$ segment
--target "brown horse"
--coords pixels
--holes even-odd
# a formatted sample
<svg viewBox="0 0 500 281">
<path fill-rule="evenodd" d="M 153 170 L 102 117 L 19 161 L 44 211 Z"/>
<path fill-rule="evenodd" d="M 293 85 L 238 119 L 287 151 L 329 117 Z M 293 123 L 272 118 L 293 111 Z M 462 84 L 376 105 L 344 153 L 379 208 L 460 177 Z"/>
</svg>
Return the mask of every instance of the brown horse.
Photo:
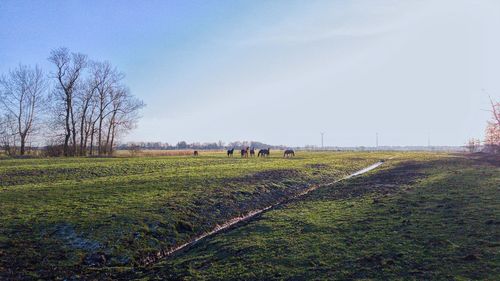
<svg viewBox="0 0 500 281">
<path fill-rule="evenodd" d="M 244 148 L 246 149 L 241 149 L 241 157 L 243 157 L 248 158 L 249 152 L 249 147 Z"/>
<path fill-rule="evenodd" d="M 231 149 L 227 150 L 227 155 L 228 157 L 232 157 L 233 156 L 234 148 L 234 147 Z"/>
<path fill-rule="evenodd" d="M 253 157 L 255 156 L 255 149 L 252 147 L 250 151 L 250 156 Z"/>
<path fill-rule="evenodd" d="M 270 148 L 266 149 L 263 149 L 259 150 L 258 155 L 258 157 L 268 157 L 270 154 Z"/>
<path fill-rule="evenodd" d="M 194 156 L 199 156 L 199 153 L 196 149 L 194 152 Z"/>
<path fill-rule="evenodd" d="M 284 151 L 284 156 L 282 157 L 294 157 L 295 155 L 294 151 L 290 149 Z"/>
</svg>

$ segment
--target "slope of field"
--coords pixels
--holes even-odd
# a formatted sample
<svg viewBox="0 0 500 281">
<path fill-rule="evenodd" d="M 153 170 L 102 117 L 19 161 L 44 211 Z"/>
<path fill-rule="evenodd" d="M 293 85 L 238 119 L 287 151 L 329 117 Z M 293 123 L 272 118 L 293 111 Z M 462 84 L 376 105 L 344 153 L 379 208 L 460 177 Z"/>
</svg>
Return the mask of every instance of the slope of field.
<svg viewBox="0 0 500 281">
<path fill-rule="evenodd" d="M 220 153 L 204 154 L 199 157 L 113 158 L 35 159 L 1 160 L 0 166 L 0 279 L 53 279 L 100 271 L 107 268 L 117 271 L 154 262 L 161 256 L 161 251 L 182 243 L 197 235 L 210 230 L 215 226 L 231 218 L 271 204 L 300 192 L 311 185 L 330 182 L 392 155 L 384 153 L 312 153 L 300 152 L 294 159 L 284 159 L 281 153 L 275 151 L 270 158 L 243 159 L 239 157 L 229 158 Z"/>
<path fill-rule="evenodd" d="M 391 279 L 422 280 L 500 280 L 500 159 L 452 155 L 444 156 L 432 156 L 428 154 L 413 155 L 390 160 L 380 169 L 365 175 L 319 189 L 298 200 L 268 212 L 246 224 L 206 240 L 154 266 L 135 273 L 134 277 L 150 280 L 166 279 L 177 280 L 332 280 L 372 279 L 385 280 Z M 118 277 L 132 278 L 130 272 Z"/>
</svg>

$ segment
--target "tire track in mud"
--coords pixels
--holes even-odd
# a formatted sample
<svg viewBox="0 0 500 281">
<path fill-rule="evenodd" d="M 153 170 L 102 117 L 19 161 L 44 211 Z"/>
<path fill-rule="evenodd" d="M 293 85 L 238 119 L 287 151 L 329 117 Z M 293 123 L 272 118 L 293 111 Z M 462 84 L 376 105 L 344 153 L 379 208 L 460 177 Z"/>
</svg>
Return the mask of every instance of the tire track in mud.
<svg viewBox="0 0 500 281">
<path fill-rule="evenodd" d="M 247 221 L 262 213 L 301 197 L 319 188 L 331 185 L 363 174 L 375 169 L 385 162 L 382 160 L 371 165 L 342 178 L 328 183 L 318 185 L 314 185 L 295 195 L 263 208 L 251 211 L 242 216 L 235 217 L 221 224 L 216 225 L 211 231 L 203 233 L 194 237 L 185 243 L 172 247 L 173 248 L 158 251 L 156 254 L 147 256 L 140 261 L 145 266 L 151 265 L 157 262 L 193 245 L 199 241 L 211 236 L 236 225 L 239 223 Z M 392 157 L 388 159 L 395 158 Z"/>
</svg>

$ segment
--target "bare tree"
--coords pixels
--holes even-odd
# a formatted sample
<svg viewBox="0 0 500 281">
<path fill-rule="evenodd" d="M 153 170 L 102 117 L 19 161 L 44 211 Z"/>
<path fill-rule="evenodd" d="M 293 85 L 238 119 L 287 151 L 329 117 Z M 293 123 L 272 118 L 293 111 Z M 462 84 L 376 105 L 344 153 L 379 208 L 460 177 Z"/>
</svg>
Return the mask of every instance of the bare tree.
<svg viewBox="0 0 500 281">
<path fill-rule="evenodd" d="M 131 156 L 134 157 L 138 156 L 141 152 L 142 151 L 140 146 L 138 145 L 130 145 L 128 149 Z"/>
<path fill-rule="evenodd" d="M 113 152 L 114 143 L 118 133 L 125 134 L 135 127 L 139 118 L 139 110 L 143 108 L 146 105 L 140 100 L 131 95 L 129 90 L 125 88 L 119 88 L 114 95 L 108 130 L 106 146 L 108 149 L 108 153 L 110 156 Z"/>
<path fill-rule="evenodd" d="M 92 101 L 89 109 L 87 115 L 84 128 L 83 151 L 84 151 L 83 155 L 87 155 L 88 150 L 92 156 L 93 153 L 93 145 L 95 129 L 95 125 L 97 121 L 96 115 L 97 109 L 97 105 L 96 101 Z M 90 145 L 89 142 L 89 136 L 90 138 Z"/>
<path fill-rule="evenodd" d="M 10 129 L 13 130 L 12 134 L 19 136 L 20 151 L 20 155 L 24 155 L 26 151 L 26 144 L 29 138 L 38 128 L 37 120 L 42 112 L 45 99 L 46 82 L 41 69 L 36 66 L 33 68 L 23 65 L 19 65 L 16 69 L 9 71 L 8 75 L 0 77 L 0 103 L 6 115 L 5 119 L 9 124 Z"/>
<path fill-rule="evenodd" d="M 99 78 L 96 73 L 93 69 L 83 85 L 77 95 L 78 113 L 78 117 L 80 125 L 79 131 L 80 135 L 79 146 L 79 155 L 84 157 L 87 153 L 87 147 L 88 139 L 95 121 L 95 115 L 97 103 L 97 91 L 100 84 Z"/>
<path fill-rule="evenodd" d="M 105 121 L 112 112 L 111 108 L 115 98 L 118 97 L 114 94 L 119 85 L 120 81 L 123 79 L 124 75 L 121 73 L 108 62 L 94 62 L 92 68 L 93 76 L 95 80 L 97 95 L 96 93 L 97 103 L 97 118 L 96 122 L 97 128 L 93 131 L 97 133 L 97 149 L 99 156 L 107 152 L 103 142 L 104 138 Z"/>
<path fill-rule="evenodd" d="M 485 140 L 484 142 L 485 146 L 485 151 L 493 153 L 500 153 L 500 102 L 493 102 L 490 97 L 491 106 L 492 106 L 491 112 L 493 113 L 492 120 L 488 122 L 486 129 Z"/>
<path fill-rule="evenodd" d="M 0 139 L 2 148 L 7 155 L 11 156 L 16 154 L 17 147 L 16 146 L 16 137 L 15 128 L 16 122 L 13 120 L 11 115 L 5 114 L 5 116 L 0 116 L 1 120 L 0 121 Z"/>
<path fill-rule="evenodd" d="M 87 64 L 87 56 L 79 53 L 71 53 L 70 55 L 68 48 L 59 48 L 51 51 L 51 56 L 47 59 L 57 67 L 54 76 L 58 83 L 58 87 L 61 93 L 60 98 L 62 100 L 65 132 L 64 141 L 64 155 L 66 156 L 75 155 L 77 145 L 76 138 L 76 120 L 73 106 L 75 93 L 83 71 Z M 72 150 L 70 151 L 69 147 L 70 139 L 72 136 Z"/>
<path fill-rule="evenodd" d="M 108 62 L 90 62 L 90 68 L 89 75 L 85 81 L 84 90 L 78 92 L 76 102 L 78 105 L 76 108 L 80 124 L 79 132 L 80 134 L 80 155 L 85 155 L 87 151 L 87 145 L 90 145 L 90 154 L 94 154 L 94 142 L 97 147 L 97 155 L 112 154 L 117 132 L 125 133 L 134 126 L 138 117 L 137 112 L 144 106 L 143 102 L 136 99 L 131 95 L 129 91 L 121 82 L 125 76 Z"/>
<path fill-rule="evenodd" d="M 493 115 L 493 122 L 496 122 L 499 127 L 500 125 L 500 102 L 494 102 L 490 97 L 490 101 L 492 109 L 491 111 Z"/>
<path fill-rule="evenodd" d="M 472 138 L 470 139 L 469 139 L 465 146 L 470 153 L 473 153 L 477 151 L 480 146 L 480 141 L 481 140 Z"/>
<path fill-rule="evenodd" d="M 41 126 L 37 121 L 43 109 L 50 113 L 52 118 L 46 118 L 44 125 L 51 130 L 43 130 L 45 143 L 54 149 L 50 154 L 56 156 L 61 151 L 63 156 L 84 156 L 88 153 L 92 155 L 96 152 L 100 155 L 112 154 L 117 136 L 126 133 L 135 126 L 139 117 L 138 112 L 144 105 L 141 100 L 136 99 L 122 82 L 124 75 L 108 62 L 89 62 L 86 55 L 78 53 L 70 53 L 66 47 L 52 50 L 48 60 L 56 67 L 51 76 L 54 80 L 53 88 L 49 96 L 45 97 L 47 86 L 46 80 L 42 72 L 38 67 L 32 68 L 20 65 L 18 69 L 9 72 L 9 75 L 0 77 L 0 143 L 9 154 L 16 153 L 19 147 L 21 154 L 25 154 L 27 147 L 31 142 L 32 136 Z"/>
<path fill-rule="evenodd" d="M 225 143 L 221 140 L 219 140 L 217 144 L 218 148 L 222 148 L 220 149 L 224 148 Z"/>
</svg>

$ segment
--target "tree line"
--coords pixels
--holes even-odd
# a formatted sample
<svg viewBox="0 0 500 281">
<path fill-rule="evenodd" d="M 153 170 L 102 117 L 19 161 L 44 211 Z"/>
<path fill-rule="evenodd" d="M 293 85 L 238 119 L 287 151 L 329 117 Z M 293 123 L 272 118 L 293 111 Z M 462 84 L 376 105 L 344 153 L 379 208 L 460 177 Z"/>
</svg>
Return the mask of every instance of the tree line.
<svg viewBox="0 0 500 281">
<path fill-rule="evenodd" d="M 180 141 L 175 144 L 171 144 L 163 142 L 129 142 L 118 145 L 118 149 L 128 150 L 133 149 L 156 150 L 180 150 L 187 149 L 210 150 L 220 150 L 232 148 L 238 148 L 250 147 L 258 149 L 266 148 L 279 149 L 284 149 L 289 148 L 288 146 L 278 145 L 271 145 L 256 141 L 235 141 L 226 143 L 222 141 L 214 142 L 207 142 L 203 143 L 197 142 L 189 143 L 185 141 Z"/>
<path fill-rule="evenodd" d="M 58 48 L 51 51 L 48 60 L 53 67 L 47 74 L 38 66 L 20 65 L 0 76 L 0 139 L 2 148 L 10 155 L 24 155 L 34 146 L 43 146 L 49 156 L 70 156 L 111 155 L 118 139 L 135 127 L 140 117 L 139 112 L 146 105 L 132 94 L 124 82 L 124 74 L 107 61 L 90 60 L 86 54 L 70 52 L 67 48 Z"/>
</svg>

